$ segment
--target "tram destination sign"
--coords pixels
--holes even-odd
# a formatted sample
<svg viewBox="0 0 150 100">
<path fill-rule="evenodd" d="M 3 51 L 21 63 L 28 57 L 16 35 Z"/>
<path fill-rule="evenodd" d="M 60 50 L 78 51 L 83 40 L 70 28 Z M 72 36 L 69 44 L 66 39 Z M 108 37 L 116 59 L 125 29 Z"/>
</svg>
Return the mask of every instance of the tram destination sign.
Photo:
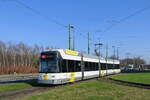
<svg viewBox="0 0 150 100">
<path fill-rule="evenodd" d="M 79 55 L 79 52 L 67 49 L 66 48 L 65 53 L 69 55 L 74 55 L 75 56 Z"/>
</svg>

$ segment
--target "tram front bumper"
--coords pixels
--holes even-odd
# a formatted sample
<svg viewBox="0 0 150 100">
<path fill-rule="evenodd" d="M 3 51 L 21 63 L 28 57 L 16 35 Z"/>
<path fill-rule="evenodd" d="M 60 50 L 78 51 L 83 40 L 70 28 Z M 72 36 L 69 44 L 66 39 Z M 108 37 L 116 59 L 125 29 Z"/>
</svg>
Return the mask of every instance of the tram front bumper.
<svg viewBox="0 0 150 100">
<path fill-rule="evenodd" d="M 38 83 L 41 84 L 61 84 L 62 83 L 61 80 L 38 80 Z"/>
</svg>

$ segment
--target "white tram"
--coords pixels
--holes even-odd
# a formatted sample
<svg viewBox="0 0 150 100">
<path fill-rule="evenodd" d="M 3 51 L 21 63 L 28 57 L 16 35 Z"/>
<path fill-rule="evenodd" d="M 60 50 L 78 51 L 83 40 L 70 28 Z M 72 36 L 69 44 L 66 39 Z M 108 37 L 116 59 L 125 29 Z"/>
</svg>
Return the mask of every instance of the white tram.
<svg viewBox="0 0 150 100">
<path fill-rule="evenodd" d="M 92 56 L 84 54 L 79 53 L 79 52 L 66 49 L 57 49 L 55 50 L 49 51 L 45 51 L 41 53 L 40 62 L 40 71 L 38 77 L 38 83 L 41 84 L 63 84 L 65 83 L 77 81 L 87 79 L 94 78 L 107 75 L 120 73 L 119 60 L 106 59 L 102 58 L 99 60 L 100 59 L 96 56 Z"/>
</svg>

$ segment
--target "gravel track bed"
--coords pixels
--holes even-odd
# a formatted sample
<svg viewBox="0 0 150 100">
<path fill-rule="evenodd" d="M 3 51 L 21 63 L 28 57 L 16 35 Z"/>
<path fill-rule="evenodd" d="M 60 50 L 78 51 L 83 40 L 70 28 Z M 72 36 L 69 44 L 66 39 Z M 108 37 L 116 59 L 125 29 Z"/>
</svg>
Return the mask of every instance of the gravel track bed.
<svg viewBox="0 0 150 100">
<path fill-rule="evenodd" d="M 150 89 L 150 84 L 146 84 L 133 82 L 126 81 L 115 79 L 108 77 L 107 80 L 113 82 L 117 84 L 129 86 L 134 87 L 148 89 Z"/>
</svg>

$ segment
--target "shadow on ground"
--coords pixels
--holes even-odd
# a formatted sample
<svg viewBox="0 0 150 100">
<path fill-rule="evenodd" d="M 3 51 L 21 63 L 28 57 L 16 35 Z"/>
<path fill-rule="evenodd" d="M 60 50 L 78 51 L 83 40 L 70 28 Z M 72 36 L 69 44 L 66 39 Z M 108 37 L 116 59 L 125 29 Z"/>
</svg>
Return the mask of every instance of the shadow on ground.
<svg viewBox="0 0 150 100">
<path fill-rule="evenodd" d="M 150 70 L 141 71 L 131 70 L 126 71 L 122 70 L 121 73 L 150 73 Z"/>
</svg>

